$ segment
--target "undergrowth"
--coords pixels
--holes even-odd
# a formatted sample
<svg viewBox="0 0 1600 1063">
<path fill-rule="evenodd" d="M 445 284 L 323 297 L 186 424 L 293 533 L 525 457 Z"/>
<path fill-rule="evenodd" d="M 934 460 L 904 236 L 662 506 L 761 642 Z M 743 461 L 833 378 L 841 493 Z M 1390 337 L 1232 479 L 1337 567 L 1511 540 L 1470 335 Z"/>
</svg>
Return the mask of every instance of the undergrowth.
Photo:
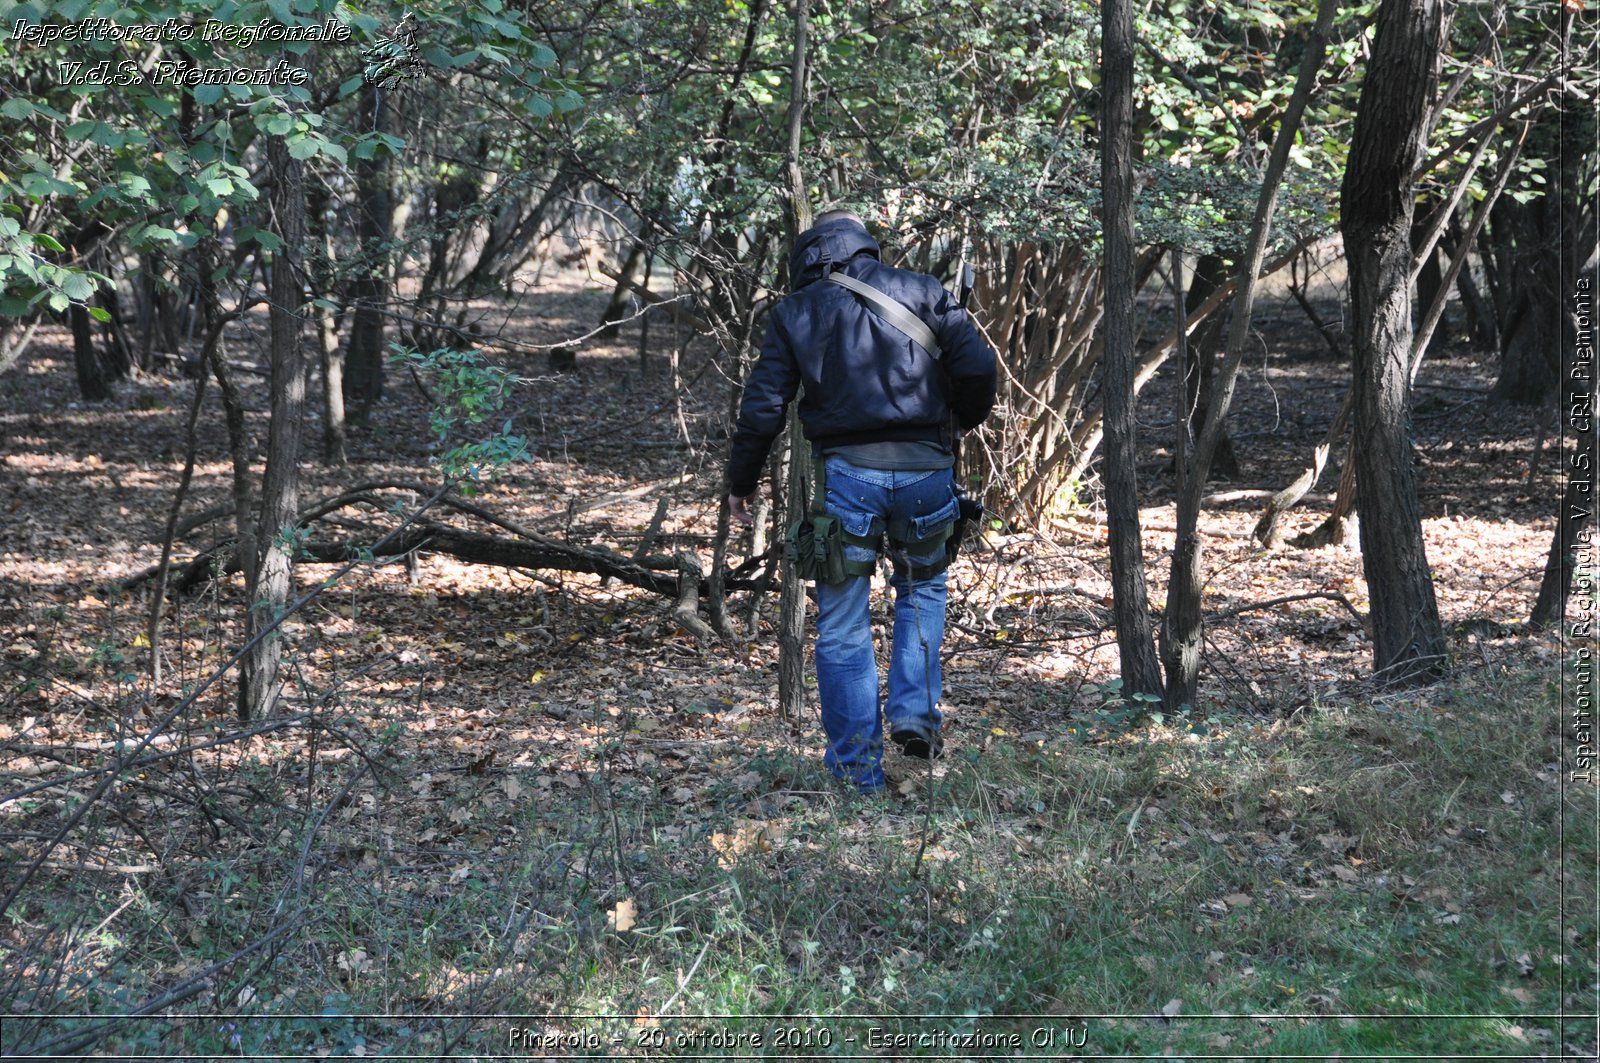
<svg viewBox="0 0 1600 1063">
<path fill-rule="evenodd" d="M 4 994 L 6 1054 L 321 1055 L 882 1055 L 970 1058 L 999 1055 L 1468 1055 L 1592 1051 L 1592 1019 L 1595 985 L 1594 790 L 1561 787 L 1557 694 L 1535 674 L 1476 671 L 1452 688 L 1307 707 L 1287 719 L 1232 715 L 1204 721 L 1079 711 L 1029 738 L 966 730 L 934 773 L 900 760 L 894 796 L 866 798 L 836 790 L 808 748 L 747 744 L 693 786 L 642 737 L 636 715 L 589 706 L 583 747 L 528 746 L 514 763 L 467 750 L 452 772 L 413 771 L 406 750 L 442 736 L 409 734 L 383 712 L 322 697 L 299 724 L 229 744 L 230 755 L 168 757 L 131 772 L 65 843 L 7 915 Z M 3 811 L 13 868 L 82 793 L 69 785 L 9 803 Z"/>
</svg>

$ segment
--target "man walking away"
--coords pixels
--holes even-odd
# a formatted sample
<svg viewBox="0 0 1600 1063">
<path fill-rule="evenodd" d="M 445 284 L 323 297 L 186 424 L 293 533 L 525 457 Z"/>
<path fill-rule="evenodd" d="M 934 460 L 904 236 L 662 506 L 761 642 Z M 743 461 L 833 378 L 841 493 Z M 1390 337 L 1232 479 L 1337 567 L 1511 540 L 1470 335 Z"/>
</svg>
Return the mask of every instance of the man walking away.
<svg viewBox="0 0 1600 1063">
<path fill-rule="evenodd" d="M 784 408 L 804 385 L 799 411 L 820 483 L 799 549 L 818 570 L 816 666 L 829 769 L 867 793 L 882 790 L 883 717 L 903 754 L 930 759 L 942 753 L 940 647 L 944 630 L 949 539 L 959 517 L 954 470 L 958 432 L 978 427 L 992 410 L 996 392 L 996 358 L 958 302 L 934 277 L 882 265 L 879 246 L 858 216 L 845 211 L 830 211 L 798 237 L 789 262 L 793 293 L 772 311 L 757 363 L 747 382 L 728 465 L 729 505 L 736 520 L 750 525 L 749 505 L 772 442 L 784 425 Z M 881 703 L 869 614 L 870 577 L 886 537 L 894 569 L 895 615 L 886 704 Z"/>
</svg>

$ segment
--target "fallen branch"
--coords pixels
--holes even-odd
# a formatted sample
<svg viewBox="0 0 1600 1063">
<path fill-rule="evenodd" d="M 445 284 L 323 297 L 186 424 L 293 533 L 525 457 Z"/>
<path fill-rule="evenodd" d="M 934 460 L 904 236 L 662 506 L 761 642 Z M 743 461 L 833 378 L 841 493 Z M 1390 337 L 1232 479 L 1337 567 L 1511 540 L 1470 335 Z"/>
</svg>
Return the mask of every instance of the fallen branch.
<svg viewBox="0 0 1600 1063">
<path fill-rule="evenodd" d="M 1323 599 L 1337 602 L 1343 606 L 1362 627 L 1365 632 L 1369 629 L 1368 619 L 1360 613 L 1345 595 L 1335 592 L 1309 592 L 1304 594 L 1291 595 L 1242 605 L 1219 613 L 1212 619 L 1217 620 L 1228 619 L 1249 611 L 1272 608 L 1281 605 L 1302 601 Z"/>
<path fill-rule="evenodd" d="M 431 521 L 419 520 L 400 534 L 392 536 L 378 548 L 366 547 L 350 541 L 314 539 L 301 542 L 299 561 L 339 564 L 364 555 L 371 561 L 398 563 L 414 550 L 445 555 L 470 564 L 484 564 L 517 569 L 591 573 L 675 599 L 679 593 L 679 578 L 657 570 L 657 566 L 677 570 L 676 560 L 646 558 L 638 563 L 604 548 L 580 548 L 544 536 L 514 539 L 461 529 Z M 241 571 L 235 544 L 230 541 L 214 545 L 188 562 L 172 582 L 173 591 L 190 592 L 217 576 Z M 729 574 L 725 585 L 732 590 L 755 590 L 758 581 L 744 577 L 762 559 L 751 559 Z M 122 582 L 121 589 L 128 590 L 149 579 L 147 571 Z M 704 577 L 695 588 L 698 594 L 707 594 Z"/>
</svg>

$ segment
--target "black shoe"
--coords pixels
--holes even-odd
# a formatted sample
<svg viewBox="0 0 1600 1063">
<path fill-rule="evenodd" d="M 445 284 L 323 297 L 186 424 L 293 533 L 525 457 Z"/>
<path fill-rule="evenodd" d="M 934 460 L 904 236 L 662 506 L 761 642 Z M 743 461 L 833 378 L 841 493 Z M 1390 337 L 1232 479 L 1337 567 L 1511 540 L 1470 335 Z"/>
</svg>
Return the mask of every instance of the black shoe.
<svg viewBox="0 0 1600 1063">
<path fill-rule="evenodd" d="M 901 751 L 904 755 L 925 760 L 942 758 L 944 745 L 942 737 L 935 734 L 931 740 L 925 735 L 916 731 L 905 730 L 892 732 L 891 738 L 900 745 Z"/>
</svg>

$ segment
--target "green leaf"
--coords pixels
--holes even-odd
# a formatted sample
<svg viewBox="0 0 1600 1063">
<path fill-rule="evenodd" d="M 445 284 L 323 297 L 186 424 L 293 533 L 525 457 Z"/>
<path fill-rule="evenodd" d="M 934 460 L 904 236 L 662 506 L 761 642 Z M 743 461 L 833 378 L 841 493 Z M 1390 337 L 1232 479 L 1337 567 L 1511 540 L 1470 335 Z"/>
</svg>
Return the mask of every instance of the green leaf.
<svg viewBox="0 0 1600 1063">
<path fill-rule="evenodd" d="M 54 310 L 58 312 L 63 312 L 70 306 L 71 300 L 64 294 L 60 292 L 52 292 L 48 298 L 48 305 Z"/>
<path fill-rule="evenodd" d="M 42 233 L 34 234 L 34 239 L 35 243 L 48 249 L 54 252 L 60 253 L 65 251 L 65 247 L 57 240 L 48 234 Z"/>
<path fill-rule="evenodd" d="M 222 97 L 226 87 L 221 85 L 198 85 L 193 90 L 193 96 L 197 103 L 208 106 L 217 103 Z"/>
<path fill-rule="evenodd" d="M 289 140 L 287 144 L 288 153 L 293 158 L 299 160 L 305 160 L 316 154 L 319 149 L 318 143 L 308 137 L 302 137 L 297 139 Z"/>
<path fill-rule="evenodd" d="M 81 273 L 69 273 L 63 279 L 61 288 L 70 299 L 81 302 L 86 300 L 93 296 L 97 286 L 94 280 L 90 277 Z"/>
<path fill-rule="evenodd" d="M 112 319 L 110 312 L 101 307 L 88 307 L 88 313 L 93 319 L 102 323 L 110 323 Z"/>
<path fill-rule="evenodd" d="M 35 109 L 34 105 L 27 100 L 20 97 L 12 97 L 0 106 L 0 115 L 17 120 L 24 120 L 31 116 Z"/>
</svg>

